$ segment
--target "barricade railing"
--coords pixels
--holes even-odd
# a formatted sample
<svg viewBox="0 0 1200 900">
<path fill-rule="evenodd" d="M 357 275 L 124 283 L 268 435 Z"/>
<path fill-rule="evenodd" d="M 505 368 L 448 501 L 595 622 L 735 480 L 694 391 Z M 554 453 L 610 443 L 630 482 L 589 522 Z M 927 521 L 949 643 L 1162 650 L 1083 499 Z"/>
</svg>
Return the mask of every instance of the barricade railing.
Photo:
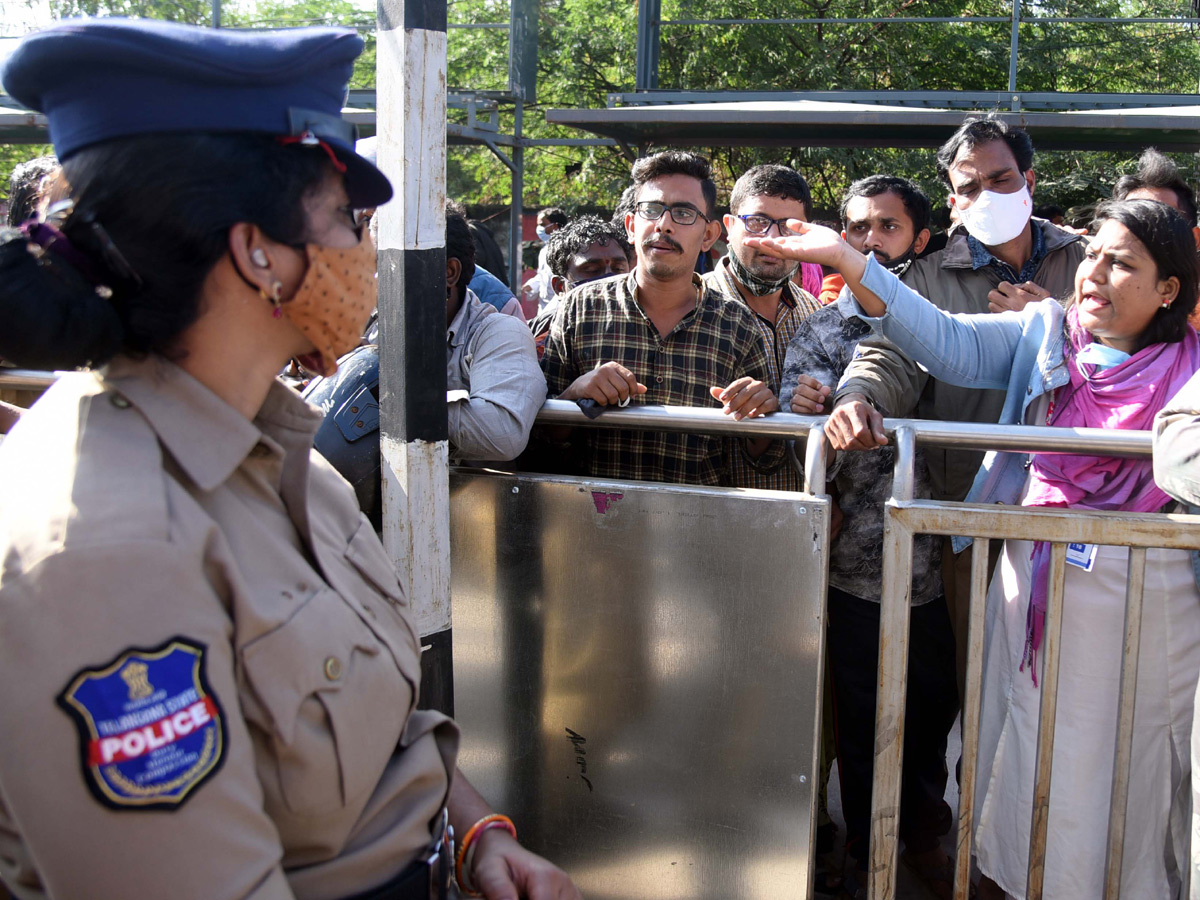
<svg viewBox="0 0 1200 900">
<path fill-rule="evenodd" d="M 966 900 L 969 893 L 982 682 L 984 612 L 987 589 L 989 541 L 1012 538 L 1048 542 L 1051 547 L 1050 577 L 1042 649 L 1041 695 L 1026 895 L 1032 900 L 1043 897 L 1059 669 L 1067 544 L 1074 543 L 1130 547 L 1116 742 L 1109 819 L 1104 898 L 1114 900 L 1119 896 L 1129 784 L 1146 553 L 1151 548 L 1194 550 L 1200 546 L 1200 516 L 1154 513 L 1106 512 L 928 501 L 913 499 L 915 452 L 917 444 L 1047 452 L 1070 451 L 1081 455 L 1150 456 L 1151 440 L 1149 432 L 1097 431 L 1093 429 L 1010 428 L 1005 448 L 983 439 L 992 426 L 963 427 L 955 423 L 904 422 L 891 429 L 897 448 L 893 494 L 885 512 L 881 625 L 880 662 L 873 793 L 869 896 L 874 900 L 893 900 L 895 891 L 908 652 L 913 536 L 919 534 L 975 537 L 973 549 L 965 699 L 962 705 L 963 742 L 954 898 Z M 1044 443 L 1041 433 L 1059 431 L 1075 445 L 1066 449 L 1058 439 Z"/>
<path fill-rule="evenodd" d="M 1050 578 L 1042 650 L 1041 700 L 1026 897 L 1037 900 L 1043 896 L 1067 545 L 1074 543 L 1130 547 L 1116 745 L 1111 796 L 1104 898 L 1114 900 L 1119 896 L 1131 758 L 1146 549 L 1195 549 L 1200 547 L 1200 516 L 971 504 L 914 499 L 915 457 L 917 445 L 970 449 L 1148 458 L 1152 451 L 1150 432 L 1079 428 L 1021 427 L 887 418 L 883 423 L 895 446 L 894 488 L 885 508 L 880 656 L 868 895 L 874 900 L 895 898 L 914 535 L 921 534 L 973 537 L 966 691 L 962 707 L 963 742 L 954 898 L 968 898 L 980 719 L 984 619 L 990 541 L 1012 538 L 1048 542 L 1051 546 Z M 804 491 L 820 497 L 826 494 L 825 417 L 782 413 L 740 422 L 714 408 L 648 406 L 608 409 L 592 419 L 574 402 L 549 400 L 538 413 L 538 425 L 662 431 L 805 441 Z M 37 389 L 52 385 L 57 373 L 0 369 L 0 388 Z"/>
</svg>

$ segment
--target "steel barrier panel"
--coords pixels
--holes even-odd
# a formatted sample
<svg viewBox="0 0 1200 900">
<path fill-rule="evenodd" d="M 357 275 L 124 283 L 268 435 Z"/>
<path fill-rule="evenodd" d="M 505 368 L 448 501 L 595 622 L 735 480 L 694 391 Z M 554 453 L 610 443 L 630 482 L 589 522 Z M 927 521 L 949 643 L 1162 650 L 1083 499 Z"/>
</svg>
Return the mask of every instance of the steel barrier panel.
<svg viewBox="0 0 1200 900">
<path fill-rule="evenodd" d="M 589 900 L 802 898 L 809 896 L 820 702 L 829 500 L 798 493 L 698 488 L 534 476 L 486 474 L 454 470 L 450 478 L 452 582 L 456 716 L 464 728 L 459 765 L 485 797 L 516 820 L 524 844 L 563 866 Z"/>
</svg>

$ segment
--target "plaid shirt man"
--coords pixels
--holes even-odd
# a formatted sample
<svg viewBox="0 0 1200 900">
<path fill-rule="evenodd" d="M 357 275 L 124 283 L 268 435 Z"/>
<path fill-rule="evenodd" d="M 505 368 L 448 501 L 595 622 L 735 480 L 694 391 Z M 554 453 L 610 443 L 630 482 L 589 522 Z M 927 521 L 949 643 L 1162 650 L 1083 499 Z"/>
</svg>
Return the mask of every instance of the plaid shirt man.
<svg viewBox="0 0 1200 900">
<path fill-rule="evenodd" d="M 816 298 L 790 281 L 785 284 L 780 297 L 776 319 L 774 324 L 751 310 L 740 293 L 729 265 L 729 260 L 727 256 L 719 261 L 715 270 L 703 277 L 706 286 L 718 292 L 728 301 L 740 306 L 752 315 L 760 331 L 767 354 L 770 377 L 768 381 L 777 397 L 781 395 L 781 378 L 788 345 L 802 322 L 822 307 Z M 732 485 L 740 487 L 794 491 L 802 491 L 803 478 L 788 461 L 773 470 L 758 460 L 752 462 L 742 454 L 732 457 Z"/>
<path fill-rule="evenodd" d="M 565 295 L 551 325 L 542 362 L 550 397 L 557 397 L 580 376 L 611 360 L 627 367 L 648 390 L 631 403 L 713 408 L 722 405 L 708 393 L 711 386 L 724 387 L 744 375 L 770 384 L 770 363 L 752 314 L 744 307 L 730 304 L 693 274 L 698 304 L 665 336 L 660 335 L 637 301 L 636 272 L 584 284 Z M 702 435 L 587 429 L 588 473 L 596 477 L 707 485 L 731 485 L 730 459 L 736 456 L 749 459 L 739 441 Z M 776 467 L 782 460 L 782 451 L 767 450 L 762 459 L 763 466 Z"/>
</svg>

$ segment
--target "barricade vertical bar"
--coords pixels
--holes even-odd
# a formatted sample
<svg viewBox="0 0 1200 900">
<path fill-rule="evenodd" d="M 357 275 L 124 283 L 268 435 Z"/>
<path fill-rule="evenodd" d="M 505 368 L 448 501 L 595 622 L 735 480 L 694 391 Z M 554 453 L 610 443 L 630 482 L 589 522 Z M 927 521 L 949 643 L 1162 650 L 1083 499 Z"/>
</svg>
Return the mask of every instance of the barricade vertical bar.
<svg viewBox="0 0 1200 900">
<path fill-rule="evenodd" d="M 1118 900 L 1120 889 L 1126 812 L 1129 786 L 1137 679 L 1145 577 L 1146 549 L 1141 547 L 1130 548 L 1126 601 L 1125 633 L 1118 710 L 1118 727 L 1115 750 L 1108 836 L 1108 851 L 1104 897 L 1108 900 Z"/>
<path fill-rule="evenodd" d="M 905 698 L 907 691 L 907 664 L 910 624 L 913 533 L 894 516 L 895 503 L 912 499 L 915 455 L 915 432 L 903 425 L 894 434 L 896 452 L 893 497 L 885 509 L 877 704 L 869 879 L 869 900 L 894 900 L 898 847 L 898 833 L 903 750 Z"/>
<path fill-rule="evenodd" d="M 990 541 L 975 538 L 972 548 L 967 668 L 964 699 L 962 705 L 962 757 L 954 889 L 954 900 L 968 900 L 970 885 L 974 797 L 979 738 L 982 668 L 989 546 Z"/>
<path fill-rule="evenodd" d="M 1031 830 L 1027 892 L 1027 900 L 1042 900 L 1049 810 L 1059 667 L 1059 656 L 1062 619 L 1067 544 L 1054 542 L 1051 547 L 1049 586 L 1042 644 L 1041 700 Z"/>
<path fill-rule="evenodd" d="M 804 492 L 818 496 L 826 495 L 826 477 L 827 461 L 825 443 L 824 423 L 822 422 L 811 429 L 807 437 L 805 449 L 804 484 Z"/>
</svg>

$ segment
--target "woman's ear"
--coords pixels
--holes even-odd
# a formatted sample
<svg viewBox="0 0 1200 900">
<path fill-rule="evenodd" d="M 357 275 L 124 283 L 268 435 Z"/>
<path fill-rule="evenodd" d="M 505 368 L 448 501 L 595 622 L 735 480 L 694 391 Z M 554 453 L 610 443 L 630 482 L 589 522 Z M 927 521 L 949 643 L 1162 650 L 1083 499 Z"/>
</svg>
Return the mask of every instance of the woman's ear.
<svg viewBox="0 0 1200 900">
<path fill-rule="evenodd" d="M 1175 275 L 1158 282 L 1156 288 L 1160 301 L 1161 307 L 1168 307 L 1173 303 L 1179 292 L 1180 284 L 1179 280 Z"/>
<path fill-rule="evenodd" d="M 247 284 L 268 296 L 273 296 L 276 292 L 275 285 L 280 283 L 281 279 L 273 270 L 272 251 L 275 249 L 257 226 L 247 223 L 237 223 L 230 228 L 228 240 L 230 256 L 238 273 Z"/>
</svg>

